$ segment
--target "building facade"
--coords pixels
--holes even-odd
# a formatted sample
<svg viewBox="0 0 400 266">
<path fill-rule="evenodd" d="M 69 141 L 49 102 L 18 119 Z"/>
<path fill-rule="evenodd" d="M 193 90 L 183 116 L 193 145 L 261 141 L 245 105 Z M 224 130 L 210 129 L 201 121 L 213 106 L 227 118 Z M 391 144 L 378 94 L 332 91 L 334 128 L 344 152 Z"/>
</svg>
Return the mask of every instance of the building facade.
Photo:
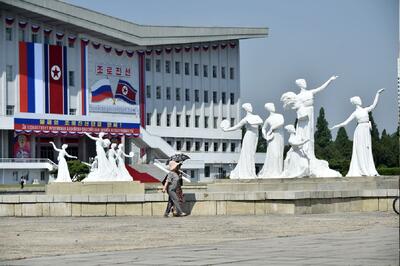
<svg viewBox="0 0 400 266">
<path fill-rule="evenodd" d="M 100 132 L 105 132 L 112 142 L 123 143 L 127 152 L 134 151 L 136 156 L 129 162 L 134 165 L 142 163 L 153 164 L 177 152 L 184 152 L 191 157 L 185 169 L 194 180 L 204 180 L 226 176 L 233 167 L 240 151 L 241 131 L 222 133 L 218 125 L 226 118 L 233 124 L 239 122 L 241 113 L 239 40 L 267 36 L 267 28 L 236 28 L 170 27 L 141 26 L 58 1 L 0 0 L 0 82 L 0 155 L 3 172 L 3 183 L 19 181 L 20 176 L 46 183 L 51 162 L 57 162 L 57 155 L 49 142 L 53 141 L 58 147 L 64 143 L 68 144 L 68 152 L 86 162 L 95 155 L 95 143 L 82 134 L 87 132 L 95 135 Z M 12 161 L 30 163 L 29 167 L 17 169 Z M 47 158 L 51 161 L 46 165 Z"/>
</svg>

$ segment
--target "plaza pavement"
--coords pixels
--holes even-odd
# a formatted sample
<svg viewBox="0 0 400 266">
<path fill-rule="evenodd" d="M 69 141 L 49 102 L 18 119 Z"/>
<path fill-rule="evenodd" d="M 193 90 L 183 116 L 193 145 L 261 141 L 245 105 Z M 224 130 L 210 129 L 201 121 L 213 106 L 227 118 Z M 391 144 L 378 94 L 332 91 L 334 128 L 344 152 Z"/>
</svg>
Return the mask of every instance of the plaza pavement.
<svg viewBox="0 0 400 266">
<path fill-rule="evenodd" d="M 0 218 L 0 265 L 223 265 L 227 264 L 238 265 L 399 265 L 399 217 L 391 213 L 375 212 L 377 213 L 351 213 L 308 215 L 231 216 L 170 218 L 152 217 L 86 217 L 82 218 L 66 217 L 31 218 Z"/>
</svg>

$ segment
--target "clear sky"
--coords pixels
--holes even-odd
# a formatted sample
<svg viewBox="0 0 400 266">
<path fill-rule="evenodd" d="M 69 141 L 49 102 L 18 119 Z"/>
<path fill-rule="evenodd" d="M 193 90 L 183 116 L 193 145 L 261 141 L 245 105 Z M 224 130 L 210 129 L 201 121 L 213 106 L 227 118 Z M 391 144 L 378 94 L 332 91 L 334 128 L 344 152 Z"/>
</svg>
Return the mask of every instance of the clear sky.
<svg viewBox="0 0 400 266">
<path fill-rule="evenodd" d="M 298 78 L 306 78 L 310 89 L 324 83 L 332 74 L 340 77 L 315 98 L 316 116 L 321 105 L 325 108 L 326 116 L 330 126 L 343 121 L 350 115 L 354 108 L 349 102 L 349 98 L 357 95 L 361 97 L 364 105 L 371 105 L 377 89 L 386 88 L 377 107 L 373 113 L 380 132 L 385 128 L 390 133 L 394 132 L 397 126 L 398 115 L 397 102 L 397 58 L 399 54 L 399 5 L 397 0 L 233 0 L 202 0 L 198 1 L 170 0 L 112 0 L 66 0 L 66 2 L 140 24 L 182 26 L 243 26 L 268 27 L 270 31 L 268 38 L 258 39 L 242 40 L 240 44 L 241 68 L 241 97 L 243 102 L 251 102 L 256 112 L 262 116 L 266 116 L 263 106 L 265 102 L 274 102 L 278 112 L 283 112 L 287 123 L 293 123 L 295 117 L 292 111 L 283 110 L 280 96 L 287 91 L 299 92 L 294 82 Z M 355 122 L 345 128 L 352 139 Z"/>
</svg>

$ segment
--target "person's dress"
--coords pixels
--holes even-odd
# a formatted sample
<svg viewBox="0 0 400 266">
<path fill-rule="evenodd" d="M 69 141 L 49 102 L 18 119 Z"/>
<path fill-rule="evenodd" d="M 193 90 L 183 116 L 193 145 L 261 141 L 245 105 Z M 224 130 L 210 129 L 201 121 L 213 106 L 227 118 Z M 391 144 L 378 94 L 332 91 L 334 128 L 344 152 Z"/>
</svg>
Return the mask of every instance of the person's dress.
<svg viewBox="0 0 400 266">
<path fill-rule="evenodd" d="M 370 129 L 370 124 L 368 115 L 368 111 L 365 109 L 355 111 L 355 114 L 358 124 L 355 130 L 353 138 L 353 143 L 352 156 L 349 171 L 346 176 L 377 176 L 379 175 L 375 167 L 372 152 L 371 138 Z"/>
<path fill-rule="evenodd" d="M 273 137 L 271 141 L 269 141 L 266 154 L 264 165 L 258 176 L 260 178 L 271 178 L 278 177 L 282 176 L 283 166 L 284 140 L 282 126 L 273 130 Z M 283 125 L 284 121 L 283 116 L 279 114 L 274 114 L 275 117 L 270 117 L 265 121 L 269 123 L 270 127 L 274 127 L 275 125 L 279 124 Z"/>
<path fill-rule="evenodd" d="M 283 173 L 281 177 L 286 178 L 298 178 L 310 175 L 309 174 L 309 160 L 306 154 L 303 149 L 304 145 L 298 145 L 302 140 L 295 135 L 290 136 L 288 141 L 292 146 L 287 153 L 286 158 L 284 162 L 284 169 Z"/>
<path fill-rule="evenodd" d="M 298 95 L 300 102 L 301 107 L 297 111 L 297 116 L 298 120 L 296 128 L 296 137 L 305 140 L 310 140 L 303 146 L 303 150 L 310 160 L 310 176 L 319 177 L 341 177 L 342 175 L 337 171 L 330 169 L 327 161 L 318 159 L 315 155 L 314 144 L 314 117 L 313 98 L 313 94 L 311 91 L 303 90 Z"/>
<path fill-rule="evenodd" d="M 121 151 L 118 151 L 117 154 L 117 165 L 119 180 L 122 181 L 132 181 L 133 179 L 126 168 L 124 159 L 123 155 Z"/>
<path fill-rule="evenodd" d="M 106 153 L 104 149 L 105 143 L 103 139 L 99 140 L 96 140 L 97 165 L 97 169 L 89 173 L 88 177 L 83 180 L 87 182 L 108 181 L 114 181 L 115 171 L 113 171 L 113 168 L 106 156 Z"/>
<path fill-rule="evenodd" d="M 231 171 L 230 175 L 230 179 L 251 179 L 256 178 L 255 167 L 255 154 L 257 145 L 258 137 L 258 125 L 252 125 L 248 123 L 245 125 L 246 131 L 242 142 L 242 146 L 238 162 L 235 168 Z"/>
<path fill-rule="evenodd" d="M 69 171 L 66 159 L 65 158 L 65 151 L 61 150 L 59 153 L 58 158 L 58 168 L 57 179 L 53 182 L 72 182 Z"/>
</svg>

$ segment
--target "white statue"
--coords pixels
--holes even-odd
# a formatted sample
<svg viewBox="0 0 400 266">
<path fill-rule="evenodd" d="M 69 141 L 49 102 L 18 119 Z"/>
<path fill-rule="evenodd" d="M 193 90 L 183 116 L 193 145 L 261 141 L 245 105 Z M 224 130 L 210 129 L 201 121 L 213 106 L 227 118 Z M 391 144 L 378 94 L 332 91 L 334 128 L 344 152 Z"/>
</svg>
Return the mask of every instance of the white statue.
<svg viewBox="0 0 400 266">
<path fill-rule="evenodd" d="M 97 164 L 97 168 L 93 171 L 89 173 L 88 177 L 83 180 L 86 182 L 95 181 L 112 181 L 116 174 L 110 162 L 107 158 L 104 148 L 108 148 L 111 143 L 109 139 L 103 139 L 105 134 L 102 132 L 100 132 L 98 137 L 96 138 L 85 132 L 84 134 L 91 139 L 96 141 Z"/>
<path fill-rule="evenodd" d="M 115 147 L 116 149 L 117 145 L 116 143 L 112 143 L 110 148 L 107 152 L 107 157 L 114 172 L 117 172 L 117 157 Z"/>
<path fill-rule="evenodd" d="M 252 113 L 253 109 L 251 103 L 243 103 L 242 108 L 247 112 L 245 117 L 237 124 L 229 128 L 229 121 L 225 120 L 221 122 L 221 127 L 224 132 L 237 130 L 245 126 L 246 132 L 243 139 L 242 144 L 241 152 L 236 166 L 230 174 L 230 179 L 251 179 L 256 178 L 255 167 L 255 154 L 257 145 L 258 137 L 258 126 L 262 124 L 262 120 L 259 116 Z"/>
<path fill-rule="evenodd" d="M 69 155 L 66 150 L 68 146 L 67 144 L 63 144 L 61 149 L 59 149 L 55 146 L 54 142 L 49 142 L 58 153 L 59 151 L 58 158 L 58 170 L 57 179 L 53 182 L 72 182 L 65 157 L 66 156 L 70 158 L 78 159 L 77 158 L 76 156 Z"/>
<path fill-rule="evenodd" d="M 118 145 L 118 148 L 116 154 L 117 158 L 118 174 L 121 181 L 132 181 L 132 176 L 131 176 L 126 168 L 125 163 L 124 157 L 132 158 L 134 155 L 133 151 L 128 154 L 126 154 L 123 150 L 123 145 L 122 143 Z"/>
<path fill-rule="evenodd" d="M 284 127 L 289 132 L 289 137 L 288 142 L 291 147 L 287 153 L 286 158 L 284 162 L 284 170 L 282 176 L 284 178 L 292 178 L 310 176 L 310 159 L 306 153 L 303 148 L 304 148 L 305 144 L 310 141 L 307 139 L 303 139 L 296 135 L 296 131 L 293 125 L 288 125 Z"/>
<path fill-rule="evenodd" d="M 296 95 L 295 93 L 291 92 L 284 93 L 281 98 L 285 108 L 290 107 L 296 111 L 297 119 L 296 136 L 301 139 L 305 139 L 309 140 L 303 147 L 304 152 L 306 153 L 310 160 L 310 175 L 317 177 L 341 177 L 340 173 L 329 168 L 328 162 L 316 158 L 314 148 L 314 109 L 313 105 L 314 95 L 327 87 L 331 81 L 335 80 L 338 76 L 332 76 L 328 81 L 318 88 L 311 90 L 306 89 L 307 85 L 305 79 L 300 79 L 296 80 L 296 84 L 300 87 L 300 93 Z"/>
<path fill-rule="evenodd" d="M 351 98 L 350 102 L 356 106 L 356 110 L 343 122 L 332 127 L 331 130 L 336 128 L 343 127 L 355 118 L 358 124 L 355 130 L 353 138 L 353 143 L 352 156 L 349 171 L 346 176 L 379 176 L 375 168 L 372 152 L 371 137 L 370 131 L 371 129 L 371 125 L 368 113 L 372 111 L 376 106 L 378 102 L 379 96 L 385 89 L 380 89 L 376 94 L 374 101 L 372 105 L 368 107 L 362 107 L 362 102 L 360 97 L 356 96 Z"/>
<path fill-rule="evenodd" d="M 278 177 L 282 176 L 283 166 L 284 138 L 282 129 L 284 124 L 284 119 L 283 115 L 275 113 L 275 107 L 273 103 L 266 103 L 264 106 L 266 110 L 270 112 L 270 116 L 266 119 L 262 128 L 262 133 L 268 144 L 264 165 L 262 169 L 258 175 L 259 178 L 265 178 Z M 268 126 L 269 130 L 267 131 Z"/>
</svg>

